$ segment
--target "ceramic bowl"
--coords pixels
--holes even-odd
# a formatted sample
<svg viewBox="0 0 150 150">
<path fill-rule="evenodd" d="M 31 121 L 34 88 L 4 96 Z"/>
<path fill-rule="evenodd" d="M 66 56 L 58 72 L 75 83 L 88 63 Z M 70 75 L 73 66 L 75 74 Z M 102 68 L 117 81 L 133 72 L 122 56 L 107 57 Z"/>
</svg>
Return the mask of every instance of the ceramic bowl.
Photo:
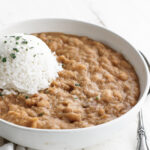
<svg viewBox="0 0 150 150">
<path fill-rule="evenodd" d="M 62 19 L 39 19 L 35 20 L 29 20 L 21 22 L 16 23 L 0 29 L 0 34 L 7 33 L 23 32 L 24 33 L 49 32 L 62 32 L 70 34 L 88 36 L 88 37 L 101 42 L 109 46 L 119 52 L 123 54 L 126 59 L 133 65 L 139 78 L 141 92 L 138 103 L 129 111 L 120 117 L 109 122 L 99 125 L 91 127 L 75 129 L 61 129 L 57 130 L 53 129 L 37 129 L 20 126 L 0 119 L 0 136 L 1 136 L 15 143 L 28 147 L 45 150 L 51 149 L 54 150 L 69 150 L 81 148 L 90 146 L 98 143 L 108 138 L 113 138 L 114 134 L 118 133 L 126 128 L 127 123 L 131 122 L 138 112 L 144 102 L 148 92 L 149 86 L 149 75 L 148 68 L 143 58 L 139 52 L 127 41 L 121 37 L 114 33 L 106 29 L 96 25 L 79 21 Z"/>
</svg>

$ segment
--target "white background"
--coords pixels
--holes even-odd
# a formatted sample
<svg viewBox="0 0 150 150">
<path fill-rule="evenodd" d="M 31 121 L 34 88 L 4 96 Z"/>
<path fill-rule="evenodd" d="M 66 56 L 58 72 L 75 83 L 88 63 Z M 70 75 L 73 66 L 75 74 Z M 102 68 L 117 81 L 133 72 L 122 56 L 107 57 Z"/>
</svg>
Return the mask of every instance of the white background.
<svg viewBox="0 0 150 150">
<path fill-rule="evenodd" d="M 37 18 L 64 18 L 75 19 L 93 23 L 108 28 L 113 31 L 127 39 L 133 45 L 139 50 L 143 51 L 143 52 L 150 60 L 150 0 L 0 0 L 0 27 L 4 26 L 11 23 L 23 20 Z M 131 123 L 127 121 L 127 128 L 123 132 L 115 134 L 114 138 L 106 141 L 90 148 L 86 148 L 86 150 L 132 150 L 136 149 L 136 132 L 137 122 L 136 118 Z M 150 98 L 148 99 L 144 107 L 144 116 L 145 126 L 148 135 L 148 139 L 150 139 Z M 0 150 L 8 149 L 13 150 L 12 145 L 6 145 L 0 148 Z M 17 150 L 21 150 L 19 146 Z M 150 142 L 148 140 L 149 144 L 150 146 Z"/>
</svg>

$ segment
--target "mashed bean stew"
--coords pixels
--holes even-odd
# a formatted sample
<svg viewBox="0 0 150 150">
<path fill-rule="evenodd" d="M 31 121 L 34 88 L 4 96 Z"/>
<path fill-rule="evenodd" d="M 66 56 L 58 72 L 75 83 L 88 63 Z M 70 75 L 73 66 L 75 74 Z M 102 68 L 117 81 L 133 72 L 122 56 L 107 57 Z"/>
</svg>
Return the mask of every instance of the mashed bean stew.
<svg viewBox="0 0 150 150">
<path fill-rule="evenodd" d="M 97 41 L 88 38 L 60 33 L 38 33 L 33 35 L 35 35 L 44 41 L 57 55 L 57 60 L 63 65 L 63 71 L 59 71 L 59 77 L 51 83 L 48 89 L 43 90 L 36 94 L 29 96 L 18 93 L 18 95 L 2 95 L 0 92 L 0 118 L 19 125 L 35 128 L 50 129 L 60 129 L 81 128 L 98 125 L 114 119 L 122 115 L 132 108 L 137 103 L 140 92 L 138 78 L 132 65 L 119 53 Z"/>
</svg>

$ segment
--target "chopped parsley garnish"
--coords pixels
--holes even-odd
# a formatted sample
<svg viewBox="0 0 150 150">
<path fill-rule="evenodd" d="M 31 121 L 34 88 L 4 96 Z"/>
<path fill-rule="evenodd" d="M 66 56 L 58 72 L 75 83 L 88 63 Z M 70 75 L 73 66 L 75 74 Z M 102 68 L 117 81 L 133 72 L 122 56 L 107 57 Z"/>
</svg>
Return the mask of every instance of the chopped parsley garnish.
<svg viewBox="0 0 150 150">
<path fill-rule="evenodd" d="M 7 60 L 7 58 L 5 56 L 2 60 L 2 62 L 6 62 Z"/>
<path fill-rule="evenodd" d="M 7 42 L 8 41 L 4 41 L 5 45 Z"/>
<path fill-rule="evenodd" d="M 62 64 L 62 67 L 64 67 L 64 64 Z"/>
<path fill-rule="evenodd" d="M 14 38 L 16 36 L 9 36 Z"/>
<path fill-rule="evenodd" d="M 22 44 L 27 44 L 29 42 L 25 41 L 22 41 Z"/>
<path fill-rule="evenodd" d="M 39 116 L 43 116 L 44 114 L 45 113 L 40 113 Z"/>
<path fill-rule="evenodd" d="M 20 51 L 16 48 L 13 48 L 14 51 L 18 52 Z"/>
<path fill-rule="evenodd" d="M 99 100 L 99 98 L 100 97 L 96 96 L 96 100 Z"/>
<path fill-rule="evenodd" d="M 45 92 L 47 95 L 49 92 L 48 88 Z"/>
<path fill-rule="evenodd" d="M 16 46 L 17 45 L 20 43 L 16 42 Z"/>
<path fill-rule="evenodd" d="M 10 57 L 14 59 L 16 58 L 16 55 L 13 53 L 12 54 L 11 52 Z"/>
<path fill-rule="evenodd" d="M 30 98 L 28 97 L 30 96 L 25 96 L 26 99 Z"/>
<path fill-rule="evenodd" d="M 35 47 L 31 47 L 28 49 L 33 49 Z"/>
<path fill-rule="evenodd" d="M 0 91 L 0 96 L 3 96 L 1 92 Z"/>
<path fill-rule="evenodd" d="M 80 86 L 80 84 L 79 83 L 75 83 L 75 86 Z"/>
<path fill-rule="evenodd" d="M 32 56 L 35 57 L 37 55 L 35 54 Z"/>
<path fill-rule="evenodd" d="M 76 96 L 74 99 L 78 99 Z"/>
<path fill-rule="evenodd" d="M 27 51 L 28 51 L 27 47 L 26 50 Z"/>
<path fill-rule="evenodd" d="M 17 35 L 16 40 L 18 40 L 22 37 L 18 36 Z"/>
</svg>

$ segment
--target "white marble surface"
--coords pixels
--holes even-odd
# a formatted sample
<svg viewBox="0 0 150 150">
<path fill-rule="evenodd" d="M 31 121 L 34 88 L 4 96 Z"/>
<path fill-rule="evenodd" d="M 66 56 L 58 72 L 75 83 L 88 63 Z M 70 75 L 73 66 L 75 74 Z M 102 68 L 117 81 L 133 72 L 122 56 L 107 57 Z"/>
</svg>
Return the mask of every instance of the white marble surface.
<svg viewBox="0 0 150 150">
<path fill-rule="evenodd" d="M 141 50 L 150 60 L 150 48 L 149 44 L 150 36 L 150 0 L 90 0 L 0 0 L 0 28 L 6 25 L 14 22 L 28 19 L 39 18 L 65 18 L 81 20 L 97 24 L 101 26 L 105 26 L 106 27 L 127 39 L 132 44 L 138 49 Z M 123 132 L 115 134 L 113 139 L 108 140 L 95 146 L 84 149 L 87 150 L 132 150 L 136 149 L 136 136 L 137 118 L 131 122 L 127 122 L 127 128 Z M 147 100 L 144 107 L 143 106 L 144 114 L 145 127 L 148 134 L 148 142 L 150 146 L 150 143 L 150 110 L 150 98 L 147 98 Z M 9 143 L 0 148 L 0 150 L 14 150 L 13 144 Z M 26 150 L 22 147 L 17 145 L 16 150 Z"/>
</svg>

